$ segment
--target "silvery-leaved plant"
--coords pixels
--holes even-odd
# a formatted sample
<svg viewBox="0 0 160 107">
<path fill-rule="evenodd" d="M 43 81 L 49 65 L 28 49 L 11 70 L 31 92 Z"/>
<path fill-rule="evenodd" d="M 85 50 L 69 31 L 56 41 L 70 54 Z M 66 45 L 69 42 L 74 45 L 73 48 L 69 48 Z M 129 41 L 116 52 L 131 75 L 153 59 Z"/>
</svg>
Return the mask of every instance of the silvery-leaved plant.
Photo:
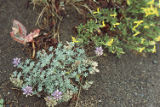
<svg viewBox="0 0 160 107">
<path fill-rule="evenodd" d="M 67 42 L 65 46 L 61 43 L 60 42 L 55 50 L 52 46 L 47 50 L 42 50 L 37 52 L 36 59 L 37 60 L 26 59 L 25 62 L 20 62 L 17 66 L 18 69 L 12 74 L 10 79 L 13 84 L 18 87 L 22 88 L 23 93 L 27 96 L 38 95 L 38 96 L 45 95 L 45 100 L 47 105 L 52 107 L 61 102 L 65 102 L 71 99 L 73 95 L 77 93 L 80 85 L 83 89 L 89 90 L 88 89 L 93 83 L 93 81 L 90 81 L 82 82 L 82 79 L 87 77 L 90 74 L 94 74 L 100 71 L 97 69 L 98 63 L 88 58 L 85 53 L 84 49 L 78 47 L 72 42 Z"/>
</svg>

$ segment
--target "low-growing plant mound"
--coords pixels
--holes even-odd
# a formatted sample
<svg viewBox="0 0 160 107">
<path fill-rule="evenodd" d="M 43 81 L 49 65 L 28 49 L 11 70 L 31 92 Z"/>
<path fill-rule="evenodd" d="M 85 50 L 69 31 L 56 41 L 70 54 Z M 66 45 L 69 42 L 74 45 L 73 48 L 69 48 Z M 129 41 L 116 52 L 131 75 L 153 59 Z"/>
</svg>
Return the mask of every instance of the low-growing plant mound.
<svg viewBox="0 0 160 107">
<path fill-rule="evenodd" d="M 150 52 L 155 53 L 156 51 L 156 43 L 160 41 L 160 24 L 158 20 L 159 16 L 160 8 L 160 2 L 157 2 L 153 0 L 127 0 L 127 2 L 122 4 L 121 5 L 121 6 L 110 8 L 102 8 L 104 9 L 97 8 L 97 11 L 94 11 L 92 15 L 93 17 L 85 24 L 80 24 L 77 28 L 78 33 L 78 37 L 77 39 L 80 43 L 85 44 L 89 44 L 91 40 L 95 45 L 95 46 L 99 47 L 101 46 L 108 49 L 111 53 L 115 54 L 118 56 L 125 53 L 125 50 L 130 50 L 135 51 L 140 53 L 145 52 L 143 53 Z"/>
<path fill-rule="evenodd" d="M 14 59 L 13 63 L 16 68 L 17 66 L 17 71 L 16 71 L 11 75 L 10 79 L 13 84 L 17 87 L 22 88 L 23 93 L 27 96 L 36 95 L 41 96 L 45 96 L 46 103 L 48 106 L 52 106 L 52 107 L 58 103 L 59 103 L 70 100 L 72 96 L 78 93 L 79 87 L 81 87 L 84 89 L 88 89 L 94 81 L 83 81 L 88 75 L 89 74 L 93 74 L 100 71 L 96 68 L 98 66 L 97 62 L 95 62 L 88 58 L 87 57 L 84 50 L 76 46 L 73 42 L 69 43 L 67 42 L 66 46 L 61 43 L 60 42 L 55 50 L 52 46 L 46 51 L 44 50 L 38 51 L 36 57 L 36 61 L 30 59 L 26 59 L 25 62 L 20 62 L 20 58 L 14 58 Z"/>
</svg>

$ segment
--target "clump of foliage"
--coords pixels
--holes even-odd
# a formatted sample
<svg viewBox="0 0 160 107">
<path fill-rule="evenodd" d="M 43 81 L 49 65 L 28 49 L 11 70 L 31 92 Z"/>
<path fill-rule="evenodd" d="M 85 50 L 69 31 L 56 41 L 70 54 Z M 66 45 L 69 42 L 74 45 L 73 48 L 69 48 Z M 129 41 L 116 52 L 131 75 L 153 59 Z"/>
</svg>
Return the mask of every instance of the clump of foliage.
<svg viewBox="0 0 160 107">
<path fill-rule="evenodd" d="M 4 107 L 4 100 L 0 94 L 0 107 Z"/>
<path fill-rule="evenodd" d="M 145 52 L 143 53 L 150 52 L 155 53 L 156 51 L 156 43 L 160 41 L 160 24 L 158 20 L 160 11 L 160 1 L 158 2 L 157 2 L 153 0 L 128 0 L 122 4 L 118 7 L 99 9 L 101 8 L 97 8 L 97 11 L 94 11 L 92 15 L 93 17 L 85 24 L 80 24 L 77 28 L 78 34 L 78 38 L 77 38 L 80 42 L 78 43 L 87 44 L 91 41 L 95 44 L 96 47 L 101 47 L 101 46 L 108 49 L 108 51 L 119 56 L 125 53 L 125 50 L 131 50 L 140 53 Z"/>
<path fill-rule="evenodd" d="M 55 50 L 52 46 L 47 51 L 43 50 L 37 52 L 36 59 L 36 61 L 30 59 L 26 59 L 25 62 L 20 62 L 17 66 L 18 69 L 11 75 L 10 79 L 13 84 L 17 87 L 22 88 L 23 93 L 27 96 L 35 95 L 42 96 L 40 95 L 45 95 L 46 104 L 53 107 L 55 105 L 61 102 L 67 101 L 71 99 L 73 95 L 77 93 L 80 86 L 84 89 L 88 89 L 93 83 L 93 81 L 81 81 L 89 75 L 87 74 L 93 74 L 100 71 L 96 68 L 98 66 L 97 62 L 95 62 L 90 59 L 85 55 L 85 51 L 81 48 L 77 47 L 73 42 L 67 42 L 66 46 L 61 43 L 60 42 Z"/>
<path fill-rule="evenodd" d="M 4 107 L 4 99 L 1 98 L 0 101 L 0 107 Z"/>
</svg>

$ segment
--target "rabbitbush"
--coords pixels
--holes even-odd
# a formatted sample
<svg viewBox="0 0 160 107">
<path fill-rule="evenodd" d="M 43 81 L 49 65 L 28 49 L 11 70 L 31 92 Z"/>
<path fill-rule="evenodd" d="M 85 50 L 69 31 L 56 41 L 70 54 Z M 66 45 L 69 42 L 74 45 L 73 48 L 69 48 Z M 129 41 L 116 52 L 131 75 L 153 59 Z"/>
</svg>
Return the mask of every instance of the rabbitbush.
<svg viewBox="0 0 160 107">
<path fill-rule="evenodd" d="M 87 57 L 84 50 L 78 47 L 72 42 L 67 42 L 66 46 L 61 43 L 60 42 L 55 50 L 52 46 L 47 51 L 43 50 L 37 52 L 36 61 L 30 59 L 26 59 L 25 62 L 20 62 L 16 63 L 17 69 L 11 76 L 10 79 L 13 84 L 17 87 L 22 88 L 23 93 L 27 96 L 35 95 L 42 96 L 40 95 L 45 95 L 46 97 L 44 98 L 48 106 L 53 106 L 59 103 L 70 100 L 72 97 L 72 95 L 77 93 L 80 85 L 83 89 L 88 89 L 94 81 L 83 81 L 82 83 L 83 78 L 86 78 L 89 74 L 93 74 L 100 71 L 96 68 L 98 66 L 97 62 L 95 62 L 88 58 Z M 12 61 L 15 62 L 15 59 Z"/>
<path fill-rule="evenodd" d="M 156 43 L 160 41 L 160 21 L 158 21 L 160 10 L 160 1 L 148 0 L 127 0 L 126 4 L 120 5 L 116 8 L 105 8 L 103 9 L 97 8 L 97 11 L 94 11 L 92 15 L 93 17 L 85 24 L 81 24 L 77 27 L 78 33 L 78 35 L 77 40 L 81 42 L 78 43 L 87 44 L 91 41 L 95 44 L 96 47 L 100 47 L 107 48 L 109 52 L 110 52 L 119 56 L 122 54 L 125 54 L 125 50 L 130 50 L 135 51 L 140 53 L 144 52 L 144 53 L 148 52 L 155 53 L 156 51 Z"/>
</svg>

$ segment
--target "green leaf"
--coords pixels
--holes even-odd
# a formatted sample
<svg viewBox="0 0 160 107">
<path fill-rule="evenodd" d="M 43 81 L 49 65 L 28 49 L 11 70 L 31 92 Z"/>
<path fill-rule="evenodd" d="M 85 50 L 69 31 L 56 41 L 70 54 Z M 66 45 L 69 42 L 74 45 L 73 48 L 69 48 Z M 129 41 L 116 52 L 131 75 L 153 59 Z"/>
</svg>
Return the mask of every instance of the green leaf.
<svg viewBox="0 0 160 107">
<path fill-rule="evenodd" d="M 130 5 L 131 4 L 131 0 L 127 0 L 127 4 Z"/>
<path fill-rule="evenodd" d="M 2 106 L 4 102 L 4 100 L 3 99 L 0 99 L 0 106 L 4 107 Z"/>
</svg>

